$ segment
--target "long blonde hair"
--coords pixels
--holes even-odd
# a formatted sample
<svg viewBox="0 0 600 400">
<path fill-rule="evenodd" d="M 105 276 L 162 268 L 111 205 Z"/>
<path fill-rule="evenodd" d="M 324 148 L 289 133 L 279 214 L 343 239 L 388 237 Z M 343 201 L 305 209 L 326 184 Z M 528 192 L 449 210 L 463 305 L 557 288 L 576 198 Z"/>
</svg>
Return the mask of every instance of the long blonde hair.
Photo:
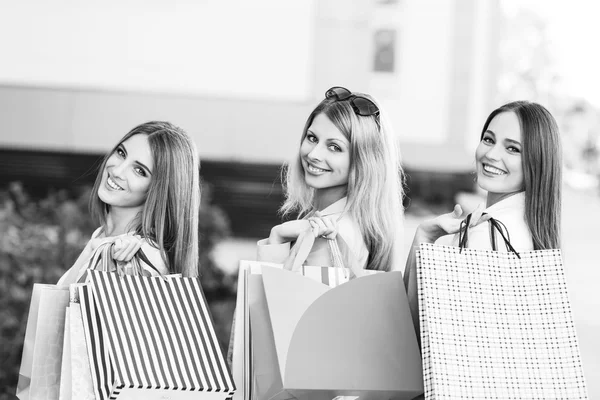
<svg viewBox="0 0 600 400">
<path fill-rule="evenodd" d="M 327 98 L 320 102 L 309 116 L 304 127 L 300 143 L 305 139 L 308 130 L 317 115 L 324 114 L 344 135 L 350 143 L 350 168 L 347 192 L 347 210 L 360 228 L 361 234 L 369 252 L 368 269 L 389 271 L 394 262 L 399 262 L 398 245 L 402 241 L 403 221 L 403 211 L 402 202 L 404 195 L 403 185 L 404 179 L 397 142 L 386 115 L 379 104 L 369 94 L 353 93 L 371 99 L 378 107 L 380 111 L 378 116 L 360 116 L 355 113 L 350 103 L 350 99 L 340 101 L 333 98 Z M 315 190 L 306 184 L 299 154 L 284 167 L 285 193 L 286 199 L 280 210 L 284 216 L 296 211 L 301 217 L 313 211 Z"/>
<path fill-rule="evenodd" d="M 159 121 L 151 121 L 138 126 L 127 133 L 104 159 L 92 190 L 90 201 L 90 210 L 93 216 L 102 226 L 106 226 L 110 206 L 104 203 L 98 196 L 98 189 L 102 181 L 102 173 L 108 159 L 124 141 L 137 134 L 143 134 L 147 136 L 151 152 L 154 159 L 154 170 L 144 205 L 141 212 L 133 222 L 130 229 L 145 238 L 152 240 L 162 252 L 165 263 L 171 273 L 181 273 L 185 276 L 198 276 L 199 265 L 198 225 L 200 201 L 199 166 L 199 157 L 195 144 L 183 130 L 167 122 Z"/>
</svg>

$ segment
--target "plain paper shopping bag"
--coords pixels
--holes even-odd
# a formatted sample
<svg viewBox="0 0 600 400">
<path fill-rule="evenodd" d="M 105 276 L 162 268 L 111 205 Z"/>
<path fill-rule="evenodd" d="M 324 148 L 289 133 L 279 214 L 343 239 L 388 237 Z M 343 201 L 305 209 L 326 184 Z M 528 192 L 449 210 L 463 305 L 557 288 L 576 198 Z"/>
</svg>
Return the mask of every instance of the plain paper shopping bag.
<svg viewBox="0 0 600 400">
<path fill-rule="evenodd" d="M 80 299 L 80 287 L 86 284 L 70 284 L 70 301 L 68 309 L 69 314 L 68 318 L 69 338 L 70 343 L 69 352 L 70 359 L 69 360 L 71 381 L 69 388 L 64 390 L 70 390 L 72 400 L 95 400 L 95 397 L 91 372 L 90 362 L 85 335 Z M 63 389 L 61 384 L 61 394 Z"/>
<path fill-rule="evenodd" d="M 422 364 L 401 275 L 397 272 L 381 273 L 354 279 L 335 288 L 330 288 L 303 276 L 276 268 L 264 267 L 262 273 L 270 318 L 275 339 L 279 369 L 283 383 L 282 391 L 273 399 L 281 399 L 309 397 L 313 400 L 329 400 L 337 396 L 358 396 L 362 399 L 412 399 L 423 392 Z"/>
<path fill-rule="evenodd" d="M 69 288 L 59 287 L 55 285 L 34 284 L 28 317 L 22 358 L 16 394 L 20 400 L 35 400 L 58 399 L 59 395 L 63 344 L 63 340 L 65 325 L 65 311 L 69 301 Z"/>
<path fill-rule="evenodd" d="M 59 400 L 72 400 L 72 395 L 71 389 L 72 381 L 71 373 L 72 369 L 71 364 L 71 359 L 70 322 L 70 311 L 67 305 L 65 319 L 65 325 L 63 343 L 63 350 L 61 368 L 61 374 L 59 394 Z"/>
<path fill-rule="evenodd" d="M 281 264 L 242 260 L 240 263 L 233 338 L 232 365 L 233 375 L 238 388 L 234 396 L 236 400 L 243 400 L 251 398 L 255 400 L 267 400 L 274 395 L 280 392 L 282 386 L 275 347 L 273 333 L 268 312 L 261 272 L 263 267 L 283 268 Z M 319 292 L 326 290 L 326 286 L 334 287 L 349 281 L 354 275 L 350 269 L 312 266 L 298 266 L 298 273 L 316 282 L 322 283 L 324 288 Z M 378 271 L 364 271 L 365 275 L 380 272 Z"/>
</svg>

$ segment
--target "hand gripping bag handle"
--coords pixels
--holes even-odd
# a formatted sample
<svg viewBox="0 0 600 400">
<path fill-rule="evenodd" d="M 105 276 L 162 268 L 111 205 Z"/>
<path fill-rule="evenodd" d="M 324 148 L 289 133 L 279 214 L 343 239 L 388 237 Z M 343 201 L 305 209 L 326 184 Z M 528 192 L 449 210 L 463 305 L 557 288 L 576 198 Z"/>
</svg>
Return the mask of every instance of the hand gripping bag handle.
<svg viewBox="0 0 600 400">
<path fill-rule="evenodd" d="M 510 242 L 510 236 L 506 227 L 502 222 L 493 218 L 488 219 L 490 230 L 490 238 L 492 249 L 497 252 L 496 241 L 496 232 L 500 233 L 506 247 L 507 251 L 514 253 L 519 259 L 521 258 L 519 253 L 514 248 Z M 469 230 L 472 214 L 470 214 L 460 223 L 459 238 L 459 243 L 460 253 L 463 249 L 468 247 L 468 238 Z M 487 215 L 485 213 L 481 215 Z"/>
<path fill-rule="evenodd" d="M 95 251 L 88 265 L 88 270 L 96 270 L 110 272 L 115 271 L 120 277 L 127 274 L 141 276 L 143 275 L 143 268 L 140 262 L 143 262 L 156 271 L 160 273 L 156 267 L 152 264 L 143 251 L 139 249 L 131 260 L 125 264 L 129 265 L 131 269 L 131 272 L 126 272 L 122 263 L 116 262 L 112 257 L 112 247 L 115 242 L 107 242 L 100 245 Z"/>
<path fill-rule="evenodd" d="M 301 233 L 292 249 L 291 249 L 290 254 L 286 259 L 284 263 L 284 269 L 295 272 L 298 272 L 308 257 L 316 239 L 311 229 L 308 229 Z M 330 254 L 333 267 L 338 268 L 344 268 L 342 256 L 336 238 L 327 240 L 330 250 Z"/>
</svg>

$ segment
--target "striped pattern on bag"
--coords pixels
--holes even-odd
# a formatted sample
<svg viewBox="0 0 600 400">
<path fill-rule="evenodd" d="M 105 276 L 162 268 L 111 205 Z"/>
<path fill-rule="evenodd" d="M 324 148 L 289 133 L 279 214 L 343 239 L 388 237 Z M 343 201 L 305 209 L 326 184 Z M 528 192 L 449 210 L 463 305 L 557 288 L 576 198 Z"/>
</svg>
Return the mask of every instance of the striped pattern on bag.
<svg viewBox="0 0 600 400">
<path fill-rule="evenodd" d="M 347 282 L 351 279 L 351 270 L 346 268 L 327 267 L 309 266 L 301 266 L 300 274 L 304 276 L 331 287 L 335 287 Z"/>
<path fill-rule="evenodd" d="M 108 348 L 104 345 L 106 341 L 100 326 L 100 321 L 93 295 L 93 290 L 87 285 L 83 284 L 77 286 L 81 308 L 85 336 L 91 371 L 94 390 L 94 394 L 97 400 L 104 400 L 109 398 L 111 388 L 114 374 L 112 366 L 109 362 Z"/>
<path fill-rule="evenodd" d="M 235 386 L 220 349 L 203 292 L 198 278 L 125 276 L 99 271 L 90 271 L 98 313 L 114 371 L 114 384 L 111 398 L 117 398 L 118 393 L 125 388 L 146 388 L 208 392 L 223 392 L 223 398 L 233 396 Z"/>
<path fill-rule="evenodd" d="M 356 276 L 353 271 L 349 268 L 326 267 L 312 266 L 302 266 L 299 274 L 333 288 L 356 278 Z M 363 270 L 361 276 L 366 276 L 382 272 L 377 270 Z"/>
</svg>

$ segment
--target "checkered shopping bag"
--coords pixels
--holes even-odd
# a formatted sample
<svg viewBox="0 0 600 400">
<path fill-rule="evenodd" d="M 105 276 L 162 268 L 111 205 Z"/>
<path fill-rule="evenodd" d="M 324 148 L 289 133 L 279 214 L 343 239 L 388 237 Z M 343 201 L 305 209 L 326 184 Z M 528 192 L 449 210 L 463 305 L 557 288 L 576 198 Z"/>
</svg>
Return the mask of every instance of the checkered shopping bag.
<svg viewBox="0 0 600 400">
<path fill-rule="evenodd" d="M 508 247 L 508 252 L 466 248 L 466 239 L 462 238 L 460 247 L 421 244 L 417 259 L 417 276 L 419 293 L 422 351 L 426 399 L 571 399 L 588 399 L 578 344 L 568 293 L 560 249 L 516 253 L 497 222 L 491 221 L 492 228 L 499 231 Z"/>
</svg>

